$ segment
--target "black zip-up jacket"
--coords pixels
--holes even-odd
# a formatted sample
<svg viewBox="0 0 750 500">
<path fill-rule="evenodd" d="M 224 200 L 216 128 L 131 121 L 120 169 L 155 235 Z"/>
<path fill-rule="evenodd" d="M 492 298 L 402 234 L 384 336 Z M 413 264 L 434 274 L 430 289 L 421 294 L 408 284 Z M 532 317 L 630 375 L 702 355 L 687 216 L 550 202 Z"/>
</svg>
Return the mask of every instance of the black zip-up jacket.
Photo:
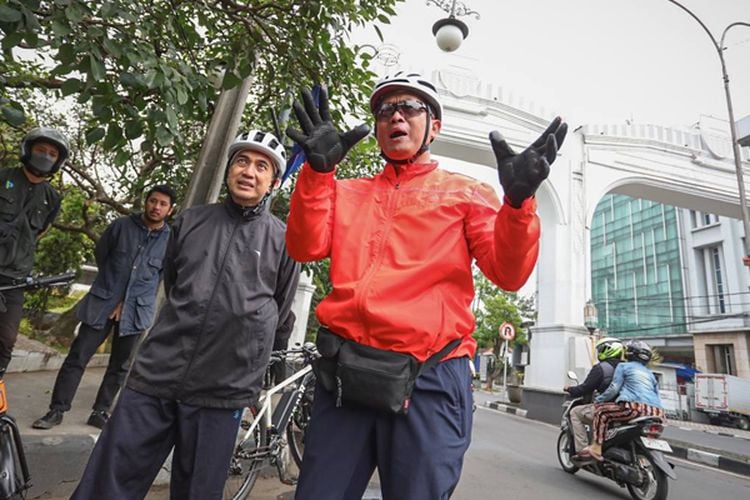
<svg viewBox="0 0 750 500">
<path fill-rule="evenodd" d="M 164 264 L 166 300 L 150 332 L 140 347 L 127 382 L 128 387 L 141 393 L 203 407 L 240 408 L 253 404 L 257 399 L 278 326 L 284 323 L 289 313 L 299 278 L 299 265 L 288 256 L 285 244 L 285 225 L 264 207 L 260 210 L 243 209 L 228 200 L 223 203 L 191 208 L 178 217 L 172 227 Z"/>
<path fill-rule="evenodd" d="M 583 383 L 579 385 L 570 387 L 568 392 L 572 398 L 584 396 L 583 397 L 590 399 L 595 391 L 601 394 L 607 389 L 611 382 L 613 377 L 614 371 L 620 360 L 616 359 L 608 359 L 593 366 Z M 605 363 L 609 365 L 606 373 L 602 366 Z"/>
</svg>

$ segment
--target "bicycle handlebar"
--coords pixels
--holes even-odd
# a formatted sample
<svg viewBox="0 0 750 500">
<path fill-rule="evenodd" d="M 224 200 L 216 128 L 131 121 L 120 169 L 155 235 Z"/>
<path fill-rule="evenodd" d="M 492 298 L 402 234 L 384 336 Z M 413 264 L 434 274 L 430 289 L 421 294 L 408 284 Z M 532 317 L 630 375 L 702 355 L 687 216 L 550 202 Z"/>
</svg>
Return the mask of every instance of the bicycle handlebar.
<svg viewBox="0 0 750 500">
<path fill-rule="evenodd" d="M 318 354 L 316 345 L 311 342 L 306 342 L 303 346 L 291 349 L 272 351 L 270 357 L 270 364 L 286 360 L 289 355 L 298 354 L 302 354 L 307 357 L 311 358 L 315 358 L 319 356 Z"/>
<path fill-rule="evenodd" d="M 31 278 L 33 277 L 27 277 L 24 281 L 14 284 L 0 286 L 0 292 L 21 289 L 36 289 L 55 286 L 68 285 L 75 277 L 75 272 L 69 272 L 60 275 L 46 276 Z"/>
</svg>

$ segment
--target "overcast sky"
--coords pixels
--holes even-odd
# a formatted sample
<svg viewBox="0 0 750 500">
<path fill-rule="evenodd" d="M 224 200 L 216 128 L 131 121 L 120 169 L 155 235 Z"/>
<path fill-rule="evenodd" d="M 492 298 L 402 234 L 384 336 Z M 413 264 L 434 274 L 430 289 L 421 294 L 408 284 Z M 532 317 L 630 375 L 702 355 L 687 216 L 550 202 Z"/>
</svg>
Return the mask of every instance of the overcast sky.
<svg viewBox="0 0 750 500">
<path fill-rule="evenodd" d="M 432 23 L 446 15 L 441 9 L 422 0 L 407 0 L 398 5 L 398 15 L 383 30 L 385 41 L 398 47 L 400 58 L 398 67 L 426 70 L 446 68 L 452 65 L 467 68 L 483 81 L 490 82 L 564 116 L 573 127 L 586 123 L 623 123 L 626 119 L 672 126 L 686 126 L 696 122 L 702 114 L 727 119 L 727 113 L 719 58 L 709 38 L 696 21 L 676 6 L 665 0 L 468 0 L 464 4 L 481 14 L 480 20 L 467 16 L 461 18 L 470 28 L 469 36 L 455 53 L 448 55 L 437 49 L 431 30 Z M 750 27 L 739 26 L 731 29 L 726 38 L 726 58 L 736 119 L 750 115 Z M 718 40 L 724 28 L 734 21 L 750 22 L 750 0 L 682 0 L 683 4 L 694 12 L 708 27 Z M 357 41 L 381 45 L 371 28 L 357 36 Z"/>
</svg>

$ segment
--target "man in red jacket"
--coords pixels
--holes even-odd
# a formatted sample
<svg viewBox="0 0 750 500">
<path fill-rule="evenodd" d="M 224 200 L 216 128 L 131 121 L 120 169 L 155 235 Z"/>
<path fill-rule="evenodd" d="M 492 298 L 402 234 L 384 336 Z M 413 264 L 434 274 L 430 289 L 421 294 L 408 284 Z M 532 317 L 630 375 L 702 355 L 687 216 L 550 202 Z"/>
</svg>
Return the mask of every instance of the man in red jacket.
<svg viewBox="0 0 750 500">
<path fill-rule="evenodd" d="M 439 169 L 436 161 L 430 159 L 429 146 L 441 129 L 442 109 L 435 86 L 417 74 L 397 73 L 378 82 L 370 100 L 377 140 L 387 165 L 373 178 L 335 180 L 335 168 L 349 149 L 370 132 L 366 124 L 340 135 L 331 122 L 326 91 L 321 91 L 319 111 L 309 92 L 303 91 L 304 106 L 295 101 L 294 109 L 303 131 L 291 129 L 286 133 L 303 148 L 307 158 L 291 200 L 287 231 L 288 254 L 300 262 L 331 258 L 330 274 L 333 290 L 316 309 L 318 319 L 335 338 L 387 352 L 412 355 L 419 363 L 442 361 L 418 373 L 408 404 L 408 413 L 395 414 L 352 402 L 318 385 L 296 499 L 335 500 L 361 497 L 376 466 L 384 499 L 441 499 L 450 497 L 459 480 L 464 453 L 469 446 L 472 421 L 471 377 L 469 363 L 475 352 L 474 318 L 469 307 L 474 296 L 472 266 L 474 260 L 487 277 L 504 290 L 517 290 L 526 282 L 537 261 L 539 241 L 539 224 L 534 193 L 547 175 L 568 127 L 557 117 L 537 141 L 520 154 L 515 154 L 497 131 L 489 134 L 505 196 L 502 206 L 492 188 L 471 178 Z"/>
</svg>

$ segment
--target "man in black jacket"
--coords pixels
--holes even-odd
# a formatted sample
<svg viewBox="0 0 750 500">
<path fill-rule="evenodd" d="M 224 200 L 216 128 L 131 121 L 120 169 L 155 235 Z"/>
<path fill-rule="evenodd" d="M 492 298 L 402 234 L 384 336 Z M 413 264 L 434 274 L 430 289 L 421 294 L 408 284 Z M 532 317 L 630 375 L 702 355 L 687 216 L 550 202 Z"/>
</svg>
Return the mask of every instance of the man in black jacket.
<svg viewBox="0 0 750 500">
<path fill-rule="evenodd" d="M 143 499 L 168 454 L 174 447 L 170 486 L 172 499 L 199 500 L 221 499 L 243 408 L 256 403 L 278 327 L 286 322 L 299 280 L 299 266 L 286 253 L 284 224 L 268 212 L 268 201 L 286 166 L 283 147 L 272 134 L 254 131 L 241 134 L 229 148 L 226 182 L 229 195 L 223 203 L 193 207 L 181 214 L 173 224 L 165 257 L 164 281 L 166 300 L 151 331 L 140 346 L 118 404 L 93 451 L 73 499 Z"/>
<path fill-rule="evenodd" d="M 23 281 L 32 270 L 37 240 L 52 223 L 60 209 L 60 195 L 48 182 L 64 165 L 69 155 L 68 141 L 57 129 L 42 127 L 31 130 L 20 143 L 21 168 L 0 168 L 0 285 L 12 285 Z M 0 292 L 0 378 L 1 380 L 10 362 L 23 312 L 23 289 Z"/>
<path fill-rule="evenodd" d="M 616 338 L 608 337 L 597 342 L 596 349 L 599 362 L 593 366 L 583 383 L 576 386 L 565 385 L 563 389 L 572 398 L 582 397 L 586 399 L 587 404 L 577 406 L 572 409 L 570 413 L 573 430 L 575 449 L 577 453 L 589 444 L 589 440 L 585 426 L 593 423 L 594 405 L 592 401 L 594 393 L 603 393 L 611 383 L 615 368 L 622 358 L 625 346 Z"/>
</svg>

